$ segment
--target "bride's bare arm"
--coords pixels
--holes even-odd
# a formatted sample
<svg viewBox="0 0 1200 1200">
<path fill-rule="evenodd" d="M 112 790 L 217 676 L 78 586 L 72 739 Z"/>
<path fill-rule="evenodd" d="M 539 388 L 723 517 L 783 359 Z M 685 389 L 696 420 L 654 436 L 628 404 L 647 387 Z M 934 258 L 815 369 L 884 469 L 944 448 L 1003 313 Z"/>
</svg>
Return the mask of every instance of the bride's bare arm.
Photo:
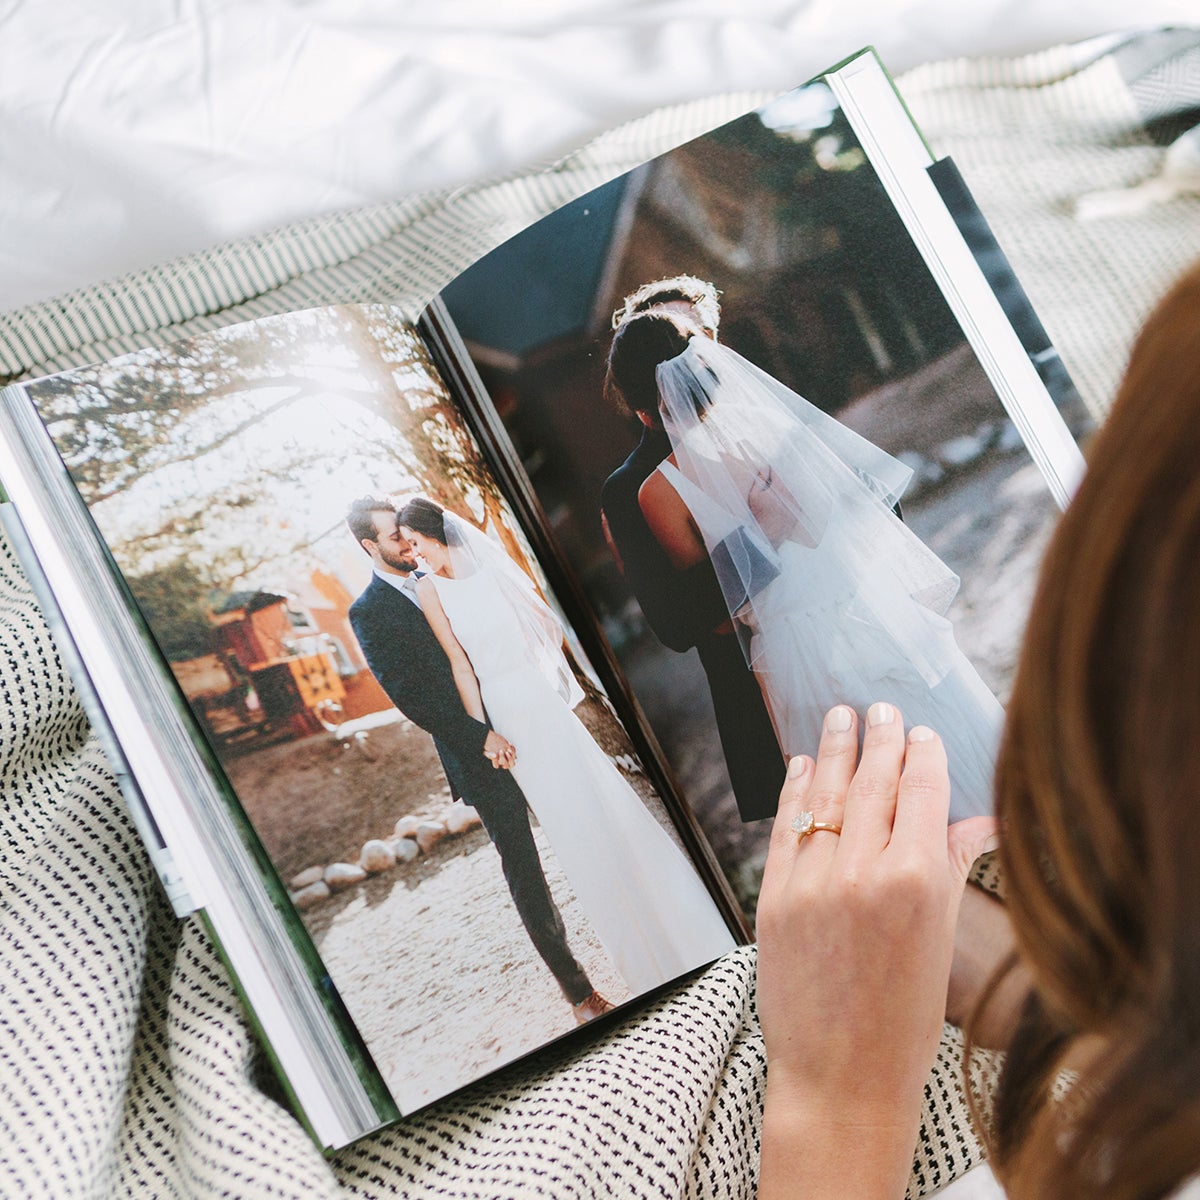
<svg viewBox="0 0 1200 1200">
<path fill-rule="evenodd" d="M 654 471 L 641 486 L 638 495 L 639 506 L 650 529 L 668 555 L 675 570 L 686 570 L 707 558 L 706 548 L 689 510 L 677 491 L 659 471 Z"/>
<path fill-rule="evenodd" d="M 416 592 L 422 609 L 430 626 L 450 663 L 454 680 L 464 707 L 469 714 L 477 720 L 485 721 L 486 717 L 478 681 L 468 657 L 455 635 L 442 605 L 435 586 L 428 578 L 421 578 L 416 585 Z"/>
<path fill-rule="evenodd" d="M 813 544 L 804 534 L 803 527 L 798 519 L 799 504 L 770 464 L 760 460 L 752 447 L 745 445 L 740 447 L 745 458 L 727 463 L 731 474 L 742 483 L 747 504 L 753 517 L 772 545 L 777 547 L 787 539 L 809 546 Z"/>
<path fill-rule="evenodd" d="M 467 654 L 454 634 L 433 582 L 426 577 L 417 581 L 416 592 L 420 605 L 430 627 L 449 660 L 454 681 L 465 710 L 476 720 L 487 723 L 487 719 L 478 680 Z M 495 730 L 489 730 L 484 747 L 484 753 L 497 767 L 511 767 L 515 761 L 515 748 Z"/>
</svg>

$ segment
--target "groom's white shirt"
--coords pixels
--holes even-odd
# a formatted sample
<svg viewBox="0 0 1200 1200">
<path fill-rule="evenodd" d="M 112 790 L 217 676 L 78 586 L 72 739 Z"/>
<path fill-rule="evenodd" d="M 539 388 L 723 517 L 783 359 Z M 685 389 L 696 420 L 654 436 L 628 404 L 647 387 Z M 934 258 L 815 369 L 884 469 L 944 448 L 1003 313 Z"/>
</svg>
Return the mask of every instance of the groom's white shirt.
<svg viewBox="0 0 1200 1200">
<path fill-rule="evenodd" d="M 414 573 L 404 576 L 382 571 L 377 567 L 373 567 L 373 573 L 398 591 L 414 604 L 420 607 L 420 602 L 416 594 L 415 589 L 417 578 Z"/>
</svg>

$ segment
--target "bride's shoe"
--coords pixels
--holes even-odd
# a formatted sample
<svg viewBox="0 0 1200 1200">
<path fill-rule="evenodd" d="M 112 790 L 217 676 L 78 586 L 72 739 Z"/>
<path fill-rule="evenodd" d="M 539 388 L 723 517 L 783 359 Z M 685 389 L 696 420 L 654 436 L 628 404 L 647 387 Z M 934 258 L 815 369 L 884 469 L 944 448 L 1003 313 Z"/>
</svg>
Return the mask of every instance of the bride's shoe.
<svg viewBox="0 0 1200 1200">
<path fill-rule="evenodd" d="M 581 1025 L 589 1022 L 613 1010 L 615 1006 L 606 999 L 597 991 L 593 990 L 590 994 L 577 1004 L 571 1005 L 577 1024 Z"/>
</svg>

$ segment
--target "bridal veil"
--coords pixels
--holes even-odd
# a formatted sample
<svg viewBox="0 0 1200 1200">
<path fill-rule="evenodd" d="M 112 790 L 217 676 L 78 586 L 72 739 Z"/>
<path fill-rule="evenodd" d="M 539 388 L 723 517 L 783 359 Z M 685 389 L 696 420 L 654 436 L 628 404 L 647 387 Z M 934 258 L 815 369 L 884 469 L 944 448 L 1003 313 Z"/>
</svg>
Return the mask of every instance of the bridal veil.
<svg viewBox="0 0 1200 1200">
<path fill-rule="evenodd" d="M 679 468 L 690 485 L 685 499 L 712 559 L 729 611 L 744 628 L 759 629 L 782 610 L 804 611 L 808 590 L 803 572 L 782 572 L 780 554 L 786 546 L 823 550 L 811 559 L 813 570 L 834 571 L 848 584 L 844 617 L 884 629 L 903 656 L 932 688 L 954 667 L 957 650 L 943 637 L 931 637 L 927 614 L 944 615 L 958 588 L 958 579 L 892 511 L 912 475 L 911 470 L 728 348 L 696 335 L 680 355 L 656 366 L 661 410 Z M 755 641 L 742 638 L 753 667 Z M 781 599 L 780 587 L 795 589 L 795 595 Z"/>
<path fill-rule="evenodd" d="M 538 593 L 531 579 L 513 560 L 502 547 L 485 533 L 451 512 L 443 511 L 447 547 L 454 578 L 463 579 L 483 571 L 494 579 L 501 595 L 515 613 L 528 656 L 553 686 L 568 707 L 573 708 L 585 697 L 563 652 L 564 630 L 557 616 Z"/>
</svg>

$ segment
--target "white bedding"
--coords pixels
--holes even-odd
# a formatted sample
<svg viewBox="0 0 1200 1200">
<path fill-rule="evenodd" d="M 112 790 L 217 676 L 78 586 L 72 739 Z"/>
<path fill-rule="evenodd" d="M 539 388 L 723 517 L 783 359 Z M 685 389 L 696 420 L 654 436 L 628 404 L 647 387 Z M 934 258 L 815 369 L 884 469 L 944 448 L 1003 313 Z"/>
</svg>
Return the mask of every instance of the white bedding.
<svg viewBox="0 0 1200 1200">
<path fill-rule="evenodd" d="M 1080 0 L 1072 5 L 1022 0 L 606 0 L 182 0 L 0 0 L 0 312 L 291 220 L 487 177 L 559 155 L 606 128 L 666 103 L 722 92 L 787 88 L 865 44 L 875 44 L 894 73 L 939 58 L 1016 53 L 1119 29 L 1134 19 L 1143 25 L 1195 20 L 1195 0 Z"/>
</svg>

